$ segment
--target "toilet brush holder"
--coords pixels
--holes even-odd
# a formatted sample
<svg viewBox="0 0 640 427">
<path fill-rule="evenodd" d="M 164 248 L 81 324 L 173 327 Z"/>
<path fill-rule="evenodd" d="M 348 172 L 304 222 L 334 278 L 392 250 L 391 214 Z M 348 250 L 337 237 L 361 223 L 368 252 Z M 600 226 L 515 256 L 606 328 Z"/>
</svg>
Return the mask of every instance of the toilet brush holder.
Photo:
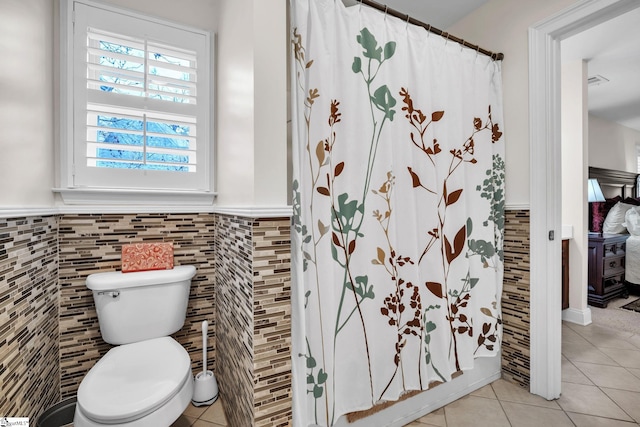
<svg viewBox="0 0 640 427">
<path fill-rule="evenodd" d="M 192 399 L 192 404 L 195 406 L 211 405 L 218 399 L 218 387 L 216 379 L 212 371 L 209 370 L 198 373 L 195 377 L 194 386 L 194 391 Z"/>
<path fill-rule="evenodd" d="M 194 391 L 192 399 L 192 404 L 195 406 L 211 405 L 218 399 L 218 385 L 213 372 L 207 369 L 207 343 L 208 321 L 204 320 L 202 324 L 203 356 L 203 371 L 199 373 L 195 376 L 194 387 Z"/>
</svg>

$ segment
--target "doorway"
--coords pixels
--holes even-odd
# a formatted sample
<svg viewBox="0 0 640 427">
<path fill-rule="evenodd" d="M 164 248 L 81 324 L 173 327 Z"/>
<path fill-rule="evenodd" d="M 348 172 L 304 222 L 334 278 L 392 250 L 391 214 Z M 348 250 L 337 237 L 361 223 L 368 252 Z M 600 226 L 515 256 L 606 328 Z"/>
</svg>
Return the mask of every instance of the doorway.
<svg viewBox="0 0 640 427">
<path fill-rule="evenodd" d="M 530 279 L 531 283 L 531 362 L 531 393 L 550 399 L 559 398 L 561 390 L 561 301 L 560 297 L 561 257 L 561 193 L 559 184 L 561 175 L 560 114 L 560 42 L 564 39 L 640 6 L 636 0 L 595 0 L 580 2 L 561 12 L 529 28 L 529 91 L 531 223 Z"/>
</svg>

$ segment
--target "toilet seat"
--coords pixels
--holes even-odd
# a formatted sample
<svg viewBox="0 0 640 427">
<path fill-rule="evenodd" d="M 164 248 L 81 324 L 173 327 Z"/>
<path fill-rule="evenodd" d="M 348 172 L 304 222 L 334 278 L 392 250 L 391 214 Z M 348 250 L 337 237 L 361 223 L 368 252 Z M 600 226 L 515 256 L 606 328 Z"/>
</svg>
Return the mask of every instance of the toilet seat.
<svg viewBox="0 0 640 427">
<path fill-rule="evenodd" d="M 182 346 L 169 336 L 118 346 L 109 350 L 88 373 L 81 383 L 77 395 L 77 409 L 87 418 L 98 424 L 125 424 L 146 416 L 160 408 L 185 389 L 187 383 L 192 384 L 191 362 L 188 354 Z"/>
</svg>

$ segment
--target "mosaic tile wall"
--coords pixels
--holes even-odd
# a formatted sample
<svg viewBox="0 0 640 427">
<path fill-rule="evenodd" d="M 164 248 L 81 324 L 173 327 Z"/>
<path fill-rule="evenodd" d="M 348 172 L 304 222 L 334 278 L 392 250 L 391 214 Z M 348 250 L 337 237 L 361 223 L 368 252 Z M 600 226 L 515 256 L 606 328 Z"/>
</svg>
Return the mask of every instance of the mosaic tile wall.
<svg viewBox="0 0 640 427">
<path fill-rule="evenodd" d="M 216 231 L 216 299 L 218 307 L 216 318 L 217 332 L 216 338 L 217 360 L 216 375 L 227 420 L 231 427 L 246 427 L 253 426 L 253 359 L 254 355 L 253 340 L 253 319 L 252 220 L 234 216 L 218 215 Z"/>
<path fill-rule="evenodd" d="M 254 313 L 254 405 L 255 427 L 285 426 L 290 425 L 292 419 L 291 384 L 291 303 L 290 299 L 291 283 L 291 262 L 290 218 L 256 220 L 253 227 L 253 275 L 254 297 L 253 307 Z"/>
<path fill-rule="evenodd" d="M 90 273 L 120 270 L 120 252 L 122 244 L 141 242 L 173 242 L 175 265 L 191 264 L 196 266 L 197 271 L 192 283 L 187 315 L 184 328 L 173 336 L 189 351 L 194 373 L 202 370 L 202 344 L 201 321 L 209 320 L 208 365 L 215 367 L 215 338 L 214 245 L 214 214 L 91 214 L 71 215 L 65 214 L 59 218 L 60 336 L 61 398 L 73 396 L 85 374 L 111 346 L 101 339 L 92 294 L 85 286 L 85 280 Z"/>
<path fill-rule="evenodd" d="M 217 303 L 218 307 L 217 330 L 218 366 L 217 375 L 226 415 L 230 426 L 234 427 L 257 426 L 288 426 L 291 422 L 291 376 L 290 265 L 290 218 L 254 220 L 232 216 L 220 215 L 218 219 L 216 246 Z"/>
<path fill-rule="evenodd" d="M 28 417 L 34 421 L 46 408 L 60 400 L 58 346 L 57 237 L 58 229 L 56 216 L 0 219 L 0 416 Z"/>
<path fill-rule="evenodd" d="M 530 213 L 526 210 L 506 210 L 506 216 L 504 250 L 504 283 L 502 299 L 503 326 L 502 377 L 529 389 L 530 381 L 530 281 Z"/>
</svg>

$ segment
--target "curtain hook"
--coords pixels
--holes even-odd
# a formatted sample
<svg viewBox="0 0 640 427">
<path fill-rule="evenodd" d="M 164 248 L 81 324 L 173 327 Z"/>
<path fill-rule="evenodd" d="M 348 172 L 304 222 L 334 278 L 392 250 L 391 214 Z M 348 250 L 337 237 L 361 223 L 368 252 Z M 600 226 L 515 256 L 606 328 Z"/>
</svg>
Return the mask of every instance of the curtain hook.
<svg viewBox="0 0 640 427">
<path fill-rule="evenodd" d="M 462 53 L 465 46 L 464 44 L 465 42 L 463 38 L 462 41 L 460 43 L 460 49 L 462 50 L 460 50 Z"/>
<path fill-rule="evenodd" d="M 407 14 L 406 25 L 405 24 L 405 29 L 407 29 L 409 24 L 410 16 L 411 15 Z"/>
<path fill-rule="evenodd" d="M 476 55 L 475 60 L 477 61 L 478 56 L 479 58 L 479 53 L 480 47 L 478 44 L 476 51 Z"/>
<path fill-rule="evenodd" d="M 444 33 L 446 34 L 445 47 L 448 45 L 449 37 L 449 33 Z"/>
<path fill-rule="evenodd" d="M 384 19 L 386 22 L 388 7 L 388 5 L 385 5 L 384 15 Z"/>
<path fill-rule="evenodd" d="M 432 28 L 431 24 L 428 24 L 427 30 L 428 36 L 427 38 L 429 38 L 431 33 L 431 28 Z"/>
<path fill-rule="evenodd" d="M 359 0 L 359 6 L 358 13 L 362 12 L 361 11 L 362 4 L 362 0 Z"/>
</svg>

